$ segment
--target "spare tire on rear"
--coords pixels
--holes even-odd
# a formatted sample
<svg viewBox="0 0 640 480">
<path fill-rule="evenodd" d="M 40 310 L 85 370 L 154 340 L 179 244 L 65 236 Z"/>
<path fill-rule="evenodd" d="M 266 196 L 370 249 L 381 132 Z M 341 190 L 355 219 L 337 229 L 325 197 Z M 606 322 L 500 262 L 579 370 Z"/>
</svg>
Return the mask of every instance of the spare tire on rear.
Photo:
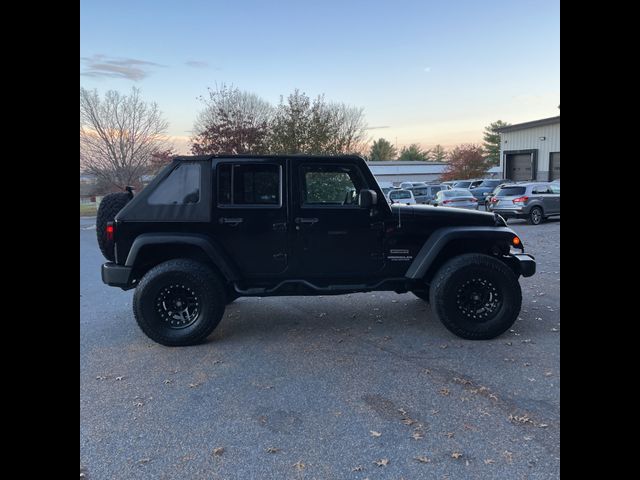
<svg viewBox="0 0 640 480">
<path fill-rule="evenodd" d="M 97 211 L 96 226 L 97 238 L 100 249 L 104 257 L 110 261 L 114 261 L 115 259 L 113 242 L 108 242 L 106 236 L 106 227 L 108 222 L 112 222 L 119 211 L 128 203 L 131 198 L 131 194 L 127 192 L 118 192 L 106 195 L 102 200 Z"/>
</svg>

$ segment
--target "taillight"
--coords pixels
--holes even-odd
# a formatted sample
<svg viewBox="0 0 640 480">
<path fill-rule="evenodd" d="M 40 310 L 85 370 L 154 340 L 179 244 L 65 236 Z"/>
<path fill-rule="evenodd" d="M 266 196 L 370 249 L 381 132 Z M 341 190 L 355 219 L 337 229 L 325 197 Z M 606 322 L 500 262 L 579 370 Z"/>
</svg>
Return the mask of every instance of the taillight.
<svg viewBox="0 0 640 480">
<path fill-rule="evenodd" d="M 441 203 L 446 204 L 448 204 L 452 202 L 451 200 L 445 200 Z"/>
<path fill-rule="evenodd" d="M 499 201 L 497 197 L 492 197 L 490 201 L 492 203 L 497 203 Z"/>
<path fill-rule="evenodd" d="M 478 201 L 474 196 L 472 199 L 471 197 L 471 202 L 473 203 L 477 203 Z"/>
<path fill-rule="evenodd" d="M 524 196 L 517 198 L 513 200 L 513 203 L 523 203 L 528 201 L 529 197 L 527 196 Z"/>
<path fill-rule="evenodd" d="M 113 222 L 107 222 L 106 229 L 106 237 L 107 241 L 113 241 L 114 237 L 114 226 Z"/>
</svg>

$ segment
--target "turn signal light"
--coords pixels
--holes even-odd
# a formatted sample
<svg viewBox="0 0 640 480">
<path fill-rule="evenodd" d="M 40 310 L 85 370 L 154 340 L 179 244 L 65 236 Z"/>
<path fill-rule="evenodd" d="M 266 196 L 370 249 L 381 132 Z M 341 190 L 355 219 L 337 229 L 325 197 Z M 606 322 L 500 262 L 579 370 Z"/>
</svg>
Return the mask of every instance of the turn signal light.
<svg viewBox="0 0 640 480">
<path fill-rule="evenodd" d="M 512 242 L 514 246 L 520 246 L 521 244 L 521 239 L 520 241 L 519 237 L 515 236 L 514 238 L 513 236 Z"/>
</svg>

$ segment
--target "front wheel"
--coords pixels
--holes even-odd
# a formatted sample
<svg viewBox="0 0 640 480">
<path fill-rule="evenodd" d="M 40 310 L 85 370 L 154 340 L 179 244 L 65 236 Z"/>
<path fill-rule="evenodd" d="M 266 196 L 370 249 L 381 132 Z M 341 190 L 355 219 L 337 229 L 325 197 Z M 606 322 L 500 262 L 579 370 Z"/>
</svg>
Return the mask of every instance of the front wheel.
<svg viewBox="0 0 640 480">
<path fill-rule="evenodd" d="M 227 301 L 225 288 L 217 274 L 206 265 L 189 259 L 172 259 L 156 266 L 146 273 L 136 288 L 133 299 L 134 315 L 139 326 L 147 336 L 158 343 L 168 346 L 186 346 L 200 343 L 208 337 L 222 319 Z"/>
<path fill-rule="evenodd" d="M 503 333 L 513 325 L 520 311 L 522 300 L 521 289 L 515 274 L 506 264 L 488 255 L 471 253 L 455 257 L 444 264 L 435 275 L 430 285 L 430 302 L 437 316 L 447 329 L 459 337 L 474 340 L 492 339 Z"/>
</svg>

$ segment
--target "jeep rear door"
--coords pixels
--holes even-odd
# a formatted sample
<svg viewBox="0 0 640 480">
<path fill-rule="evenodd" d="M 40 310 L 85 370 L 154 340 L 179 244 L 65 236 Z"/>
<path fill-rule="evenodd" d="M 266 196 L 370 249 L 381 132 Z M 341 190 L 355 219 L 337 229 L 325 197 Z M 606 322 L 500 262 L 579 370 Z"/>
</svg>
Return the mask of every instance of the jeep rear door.
<svg viewBox="0 0 640 480">
<path fill-rule="evenodd" d="M 217 164 L 214 179 L 214 206 L 211 227 L 213 236 L 222 246 L 231 261 L 235 263 L 245 277 L 268 276 L 284 272 L 287 267 L 287 203 L 284 182 L 286 165 L 283 159 L 258 158 L 249 160 L 222 160 Z"/>
<path fill-rule="evenodd" d="M 302 278 L 322 277 L 327 278 L 344 276 L 355 277 L 365 277 L 383 269 L 383 227 L 376 209 L 358 207 L 359 190 L 372 188 L 356 162 L 332 163 L 314 159 L 297 160 L 291 173 L 292 197 L 291 213 L 293 225 L 291 271 Z M 378 202 L 385 202 L 385 198 L 378 198 Z"/>
</svg>

